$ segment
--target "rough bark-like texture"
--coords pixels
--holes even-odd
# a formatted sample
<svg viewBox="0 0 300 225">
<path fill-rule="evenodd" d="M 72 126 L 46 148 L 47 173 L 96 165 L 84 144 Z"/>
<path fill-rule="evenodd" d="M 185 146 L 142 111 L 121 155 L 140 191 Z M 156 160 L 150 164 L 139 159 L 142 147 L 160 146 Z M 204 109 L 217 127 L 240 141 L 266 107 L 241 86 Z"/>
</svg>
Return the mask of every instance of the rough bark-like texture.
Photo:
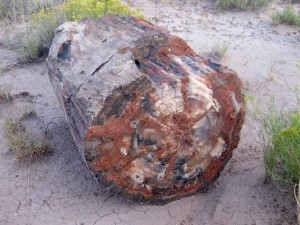
<svg viewBox="0 0 300 225">
<path fill-rule="evenodd" d="M 139 18 L 109 15 L 97 20 L 85 20 L 64 24 L 58 29 L 47 59 L 50 79 L 58 99 L 66 114 L 74 140 L 88 167 L 99 181 L 107 185 L 113 193 L 122 194 L 134 200 L 147 203 L 162 204 L 204 190 L 217 178 L 239 143 L 240 133 L 244 120 L 244 108 L 241 82 L 236 73 L 195 54 L 185 41 Z"/>
</svg>

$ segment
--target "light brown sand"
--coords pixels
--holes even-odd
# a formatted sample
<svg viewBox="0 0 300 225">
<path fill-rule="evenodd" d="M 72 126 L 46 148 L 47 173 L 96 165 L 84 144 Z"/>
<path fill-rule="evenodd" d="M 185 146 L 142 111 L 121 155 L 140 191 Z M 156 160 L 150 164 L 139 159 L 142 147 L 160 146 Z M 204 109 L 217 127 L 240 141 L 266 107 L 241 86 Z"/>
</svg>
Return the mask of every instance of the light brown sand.
<svg viewBox="0 0 300 225">
<path fill-rule="evenodd" d="M 6 71 L 0 81 L 13 84 L 13 95 L 26 91 L 30 93 L 38 115 L 46 124 L 55 118 L 49 126 L 48 138 L 54 149 L 53 154 L 33 162 L 29 166 L 21 162 L 16 162 L 4 144 L 0 144 L 0 224 L 16 225 L 33 224 L 39 225 L 46 224 L 108 225 L 113 224 L 128 225 L 272 225 L 296 224 L 295 209 L 292 196 L 279 192 L 271 182 L 265 182 L 265 175 L 263 167 L 262 149 L 257 142 L 258 138 L 254 125 L 248 117 L 242 132 L 241 143 L 220 177 L 210 188 L 208 192 L 173 202 L 164 206 L 143 206 L 125 201 L 115 197 L 110 197 L 103 187 L 98 185 L 84 165 L 74 144 L 67 124 L 59 107 L 48 79 L 45 62 L 15 68 Z M 208 51 L 215 43 L 225 43 L 229 46 L 227 56 L 221 62 L 237 72 L 242 79 L 249 94 L 260 98 L 263 106 L 268 105 L 273 96 L 279 107 L 295 108 L 296 102 L 293 92 L 294 85 L 298 83 L 300 73 L 296 67 L 296 61 L 300 59 L 300 38 L 299 28 L 272 25 L 267 13 L 243 12 L 234 11 L 218 12 L 209 1 L 191 0 L 187 1 L 177 0 L 160 1 L 150 0 L 127 1 L 135 7 L 140 7 L 146 16 L 152 18 L 152 22 L 187 40 L 194 50 L 200 53 Z M 28 98 L 20 96 L 12 104 L 0 104 L 0 136 L 3 136 L 3 118 L 8 115 L 19 114 L 29 102 Z M 7 49 L 0 49 L 0 59 L 6 67 L 14 64 L 15 58 Z M 269 71 L 273 64 L 274 76 L 270 77 Z"/>
</svg>

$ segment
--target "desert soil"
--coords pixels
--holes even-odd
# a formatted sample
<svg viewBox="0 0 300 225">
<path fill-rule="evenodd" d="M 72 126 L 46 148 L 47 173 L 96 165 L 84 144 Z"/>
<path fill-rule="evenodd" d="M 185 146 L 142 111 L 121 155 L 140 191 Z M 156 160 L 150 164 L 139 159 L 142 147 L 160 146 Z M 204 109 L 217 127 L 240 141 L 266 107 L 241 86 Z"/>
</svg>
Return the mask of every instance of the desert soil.
<svg viewBox="0 0 300 225">
<path fill-rule="evenodd" d="M 0 138 L 4 135 L 3 124 L 5 116 L 17 116 L 33 105 L 39 118 L 41 133 L 47 128 L 47 137 L 53 149 L 53 153 L 44 157 L 27 163 L 20 161 L 16 161 L 6 145 L 2 141 L 0 147 L 0 224 L 17 225 L 34 224 L 38 225 L 47 224 L 108 225 L 112 224 L 127 225 L 285 225 L 296 225 L 295 204 L 291 195 L 278 191 L 273 183 L 266 180 L 263 165 L 263 154 L 256 127 L 248 115 L 242 132 L 240 145 L 218 180 L 210 187 L 207 193 L 202 193 L 161 206 L 139 205 L 110 195 L 102 186 L 98 185 L 82 161 L 74 143 L 62 111 L 59 107 L 48 78 L 45 62 L 26 65 L 16 65 L 17 54 L 0 46 L 0 57 L 2 68 L 6 69 L 0 80 L 2 84 L 12 85 L 13 103 L 1 103 L 0 108 Z M 277 107 L 294 108 L 297 104 L 294 92 L 295 85 L 299 83 L 299 72 L 295 66 L 300 57 L 300 29 L 293 27 L 272 25 L 268 14 L 272 7 L 283 7 L 276 4 L 261 12 L 217 11 L 210 1 L 191 0 L 187 1 L 177 0 L 160 1 L 154 0 L 126 1 L 134 7 L 139 7 L 151 21 L 186 40 L 197 53 L 202 54 L 209 51 L 216 43 L 229 45 L 227 55 L 221 62 L 237 72 L 243 80 L 247 94 L 258 97 L 261 105 L 266 108 L 274 98 Z M 32 126 L 37 126 L 37 122 L 33 121 Z M 6 35 L 3 28 L 1 34 Z"/>
</svg>

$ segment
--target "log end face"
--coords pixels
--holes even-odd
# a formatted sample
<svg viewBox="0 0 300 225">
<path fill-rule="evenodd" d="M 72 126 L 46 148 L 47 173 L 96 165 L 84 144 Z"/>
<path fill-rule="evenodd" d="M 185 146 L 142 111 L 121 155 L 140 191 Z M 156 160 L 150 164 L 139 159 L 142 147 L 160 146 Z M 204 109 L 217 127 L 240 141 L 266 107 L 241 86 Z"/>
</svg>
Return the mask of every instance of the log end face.
<svg viewBox="0 0 300 225">
<path fill-rule="evenodd" d="M 244 114 L 242 106 L 236 99 L 233 100 L 232 94 L 235 90 L 229 91 L 225 100 L 219 99 L 217 94 L 200 81 L 191 76 L 179 80 L 171 85 L 165 83 L 157 84 L 142 92 L 135 92 L 134 96 L 125 107 L 121 115 L 107 119 L 102 125 L 94 125 L 89 128 L 86 141 L 101 140 L 92 148 L 99 154 L 88 162 L 93 171 L 104 174 L 105 178 L 118 187 L 122 187 L 123 191 L 131 196 L 138 196 L 144 202 L 156 202 L 160 204 L 192 194 L 207 188 L 208 184 L 214 181 L 231 156 L 237 142 L 235 138 L 240 133 L 235 130 L 242 125 L 237 123 Z M 224 110 L 226 100 L 232 100 L 232 106 L 230 110 Z M 230 118 L 237 113 L 239 115 L 233 118 L 233 122 L 226 122 Z M 216 73 L 214 78 L 222 79 Z"/>
</svg>

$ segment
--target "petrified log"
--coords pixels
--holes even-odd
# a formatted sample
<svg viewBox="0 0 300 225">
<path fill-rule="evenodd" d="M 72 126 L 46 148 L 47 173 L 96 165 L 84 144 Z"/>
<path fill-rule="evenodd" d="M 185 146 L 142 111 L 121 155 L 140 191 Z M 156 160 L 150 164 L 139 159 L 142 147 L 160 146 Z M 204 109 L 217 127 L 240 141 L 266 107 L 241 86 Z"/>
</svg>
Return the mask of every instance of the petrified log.
<svg viewBox="0 0 300 225">
<path fill-rule="evenodd" d="M 136 17 L 124 17 L 113 15 L 108 15 L 98 20 L 85 19 L 78 22 L 68 22 L 58 28 L 47 61 L 50 79 L 54 90 L 65 113 L 74 139 L 85 162 L 98 181 L 102 182 L 114 193 L 121 194 L 137 201 L 156 204 L 163 204 L 169 201 L 193 194 L 208 187 L 218 176 L 232 155 L 239 142 L 240 131 L 244 121 L 244 108 L 241 82 L 236 73 L 223 66 L 214 63 L 198 55 L 181 39 L 171 35 L 166 31 Z"/>
</svg>

